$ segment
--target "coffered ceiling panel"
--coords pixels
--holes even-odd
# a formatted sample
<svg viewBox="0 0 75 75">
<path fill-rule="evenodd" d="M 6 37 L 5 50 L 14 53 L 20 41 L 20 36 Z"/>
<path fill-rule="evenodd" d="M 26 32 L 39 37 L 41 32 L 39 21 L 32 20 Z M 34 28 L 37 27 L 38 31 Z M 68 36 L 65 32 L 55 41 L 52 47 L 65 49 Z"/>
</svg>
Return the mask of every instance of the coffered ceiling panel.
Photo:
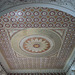
<svg viewBox="0 0 75 75">
<path fill-rule="evenodd" d="M 75 35 L 75 17 L 72 16 L 64 12 L 54 9 L 50 8 L 36 7 L 26 7 L 28 8 L 17 10 L 15 10 L 3 15 L 3 16 L 0 17 L 0 50 L 5 59 L 11 70 L 16 70 L 21 69 L 19 70 L 28 69 L 63 69 L 63 68 L 65 65 L 72 52 L 74 47 Z"/>
</svg>

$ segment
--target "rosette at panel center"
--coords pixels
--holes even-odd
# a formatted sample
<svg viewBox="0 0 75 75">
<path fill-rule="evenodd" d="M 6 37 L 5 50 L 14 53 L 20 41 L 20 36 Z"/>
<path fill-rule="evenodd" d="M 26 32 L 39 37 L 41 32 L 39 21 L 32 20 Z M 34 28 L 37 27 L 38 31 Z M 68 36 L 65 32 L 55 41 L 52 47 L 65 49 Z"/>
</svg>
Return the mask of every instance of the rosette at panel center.
<svg viewBox="0 0 75 75">
<path fill-rule="evenodd" d="M 25 50 L 29 52 L 36 53 L 41 53 L 46 51 L 52 47 L 53 45 L 52 40 L 51 40 L 46 37 L 39 35 L 34 35 L 32 36 L 26 37 L 23 39 L 22 40 L 20 43 L 20 45 L 21 49 L 25 51 Z"/>
<path fill-rule="evenodd" d="M 11 39 L 11 45 L 14 51 L 26 57 L 26 56 L 35 57 L 39 57 L 48 56 L 49 55 L 50 56 L 55 55 L 58 51 L 59 53 L 59 50 L 61 46 L 61 42 L 62 42 L 61 38 L 59 34 L 47 28 L 43 29 L 44 28 L 29 28 L 31 29 L 27 29 L 21 30 L 15 33 L 14 34 Z"/>
</svg>

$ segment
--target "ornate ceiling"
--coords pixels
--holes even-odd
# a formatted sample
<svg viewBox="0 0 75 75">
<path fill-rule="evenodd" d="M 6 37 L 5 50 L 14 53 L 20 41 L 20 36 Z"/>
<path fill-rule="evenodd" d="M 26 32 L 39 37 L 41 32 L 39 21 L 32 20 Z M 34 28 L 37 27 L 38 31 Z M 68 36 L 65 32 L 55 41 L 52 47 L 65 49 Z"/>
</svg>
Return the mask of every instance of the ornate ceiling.
<svg viewBox="0 0 75 75">
<path fill-rule="evenodd" d="M 15 70 L 34 69 L 63 69 L 72 52 L 74 47 L 75 35 L 75 17 L 72 16 L 66 13 L 55 9 L 42 7 L 27 7 L 27 8 L 16 10 L 10 12 L 0 17 L 0 50 L 5 59 L 11 70 Z"/>
</svg>

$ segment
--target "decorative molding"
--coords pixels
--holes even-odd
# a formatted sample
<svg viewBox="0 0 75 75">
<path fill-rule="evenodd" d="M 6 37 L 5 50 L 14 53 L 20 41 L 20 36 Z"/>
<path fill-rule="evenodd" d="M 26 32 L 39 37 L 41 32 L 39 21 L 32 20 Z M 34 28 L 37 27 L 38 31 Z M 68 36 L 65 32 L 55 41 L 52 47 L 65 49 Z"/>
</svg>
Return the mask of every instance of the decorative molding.
<svg viewBox="0 0 75 75">
<path fill-rule="evenodd" d="M 65 6 L 65 8 L 70 10 L 74 12 L 75 12 L 75 0 L 65 0 L 67 1 L 63 0 L 1 0 L 0 3 L 0 12 L 2 12 L 13 7 L 20 6 L 18 5 L 22 5 L 25 4 L 23 5 L 30 4 L 34 4 L 32 3 L 36 4 L 38 3 L 41 4 L 49 4 L 50 6 L 50 4 L 59 6 L 60 7 L 64 8 Z"/>
<path fill-rule="evenodd" d="M 61 5 L 65 5 L 63 6 L 68 5 L 69 5 L 73 7 L 75 10 L 75 0 L 65 0 L 67 1 L 63 0 L 45 0 L 47 1 L 43 0 L 1 0 L 0 8 L 1 7 L 2 8 L 4 4 L 10 5 L 14 6 L 15 4 L 15 6 L 19 4 L 26 3 L 51 3 Z"/>
</svg>

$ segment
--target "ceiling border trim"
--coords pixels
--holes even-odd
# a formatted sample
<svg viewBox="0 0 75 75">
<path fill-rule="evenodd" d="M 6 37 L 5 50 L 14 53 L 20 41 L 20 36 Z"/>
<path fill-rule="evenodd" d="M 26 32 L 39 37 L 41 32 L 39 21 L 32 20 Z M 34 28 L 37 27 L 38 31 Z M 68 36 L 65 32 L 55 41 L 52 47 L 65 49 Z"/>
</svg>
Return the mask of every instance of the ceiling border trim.
<svg viewBox="0 0 75 75">
<path fill-rule="evenodd" d="M 1 12 L 0 10 L 0 16 L 1 16 L 6 13 L 13 11 L 17 9 L 17 10 L 20 9 L 27 7 L 45 7 L 57 9 L 72 15 L 73 16 L 75 16 L 75 11 L 72 10 L 66 7 L 57 5 L 58 4 L 45 3 L 35 3 L 29 4 L 31 3 L 26 4 L 28 3 L 25 3 L 17 5 L 13 6 L 14 5 L 10 6 L 7 6 L 9 7 L 1 10 L 0 8 Z"/>
</svg>

